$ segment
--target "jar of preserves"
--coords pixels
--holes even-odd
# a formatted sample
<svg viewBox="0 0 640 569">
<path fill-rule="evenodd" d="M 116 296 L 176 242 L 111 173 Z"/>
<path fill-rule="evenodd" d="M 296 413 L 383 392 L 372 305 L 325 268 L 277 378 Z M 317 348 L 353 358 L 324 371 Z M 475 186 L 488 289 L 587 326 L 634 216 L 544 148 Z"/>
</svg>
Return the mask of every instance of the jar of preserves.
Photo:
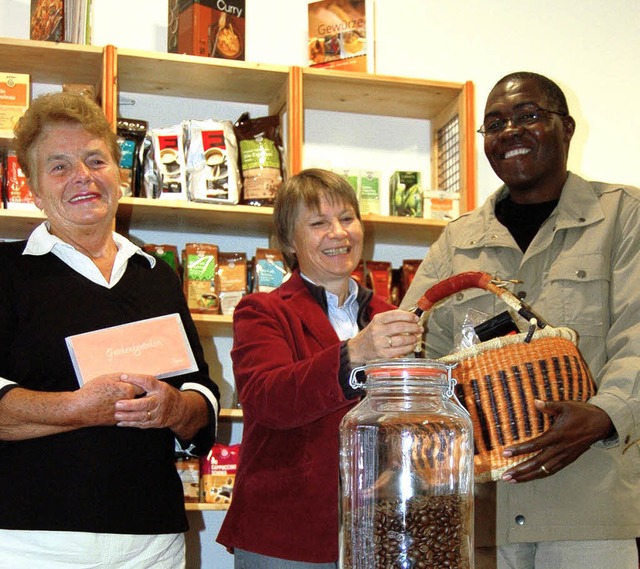
<svg viewBox="0 0 640 569">
<path fill-rule="evenodd" d="M 341 521 L 340 561 L 342 569 L 473 569 L 473 436 L 471 419 L 454 394 L 453 366 L 429 360 L 406 358 L 372 362 L 353 371 L 351 382 L 366 389 L 366 397 L 344 416 L 340 428 L 340 510 Z M 363 384 L 355 379 L 362 371 L 367 378 Z"/>
</svg>

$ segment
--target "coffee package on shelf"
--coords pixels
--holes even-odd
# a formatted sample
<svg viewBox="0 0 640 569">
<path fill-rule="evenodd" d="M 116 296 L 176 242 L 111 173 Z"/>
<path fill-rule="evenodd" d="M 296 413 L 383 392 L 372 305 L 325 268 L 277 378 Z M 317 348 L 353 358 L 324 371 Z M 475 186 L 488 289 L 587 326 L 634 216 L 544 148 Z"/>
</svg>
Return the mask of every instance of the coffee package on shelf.
<svg viewBox="0 0 640 569">
<path fill-rule="evenodd" d="M 185 503 L 196 503 L 200 501 L 200 458 L 183 455 L 179 455 L 176 459 L 176 467 L 182 484 Z"/>
<path fill-rule="evenodd" d="M 218 246 L 205 243 L 187 243 L 183 254 L 184 282 L 184 291 L 190 311 L 195 313 L 218 314 L 220 306 L 219 295 L 216 284 L 216 275 L 218 263 Z"/>
<path fill-rule="evenodd" d="M 422 261 L 419 259 L 403 259 L 401 267 L 401 291 L 400 289 L 401 298 L 404 296 L 409 288 Z"/>
<path fill-rule="evenodd" d="M 190 120 L 183 123 L 187 159 L 186 163 L 188 194 L 190 200 L 198 202 L 229 204 L 238 204 L 241 184 L 238 162 L 237 144 L 232 121 L 198 120 Z"/>
<path fill-rule="evenodd" d="M 182 129 L 181 125 L 152 130 L 154 158 L 159 170 L 161 179 L 160 190 L 160 199 L 187 200 L 186 167 Z"/>
<path fill-rule="evenodd" d="M 178 250 L 175 245 L 159 244 L 153 244 L 149 243 L 142 246 L 143 251 L 168 264 L 178 276 L 181 276 L 181 271 Z"/>
<path fill-rule="evenodd" d="M 279 116 L 273 115 L 251 119 L 248 113 L 243 113 L 236 122 L 234 126 L 239 149 L 239 162 L 243 183 L 242 203 L 256 206 L 273 205 L 276 193 L 283 181 L 284 175 L 284 150 L 281 135 L 280 121 Z"/>
<path fill-rule="evenodd" d="M 290 275 L 285 266 L 283 254 L 278 250 L 266 248 L 257 248 L 253 265 L 253 292 L 269 292 L 279 287 Z"/>
<path fill-rule="evenodd" d="M 200 467 L 201 476 L 202 502 L 224 506 L 228 505 L 232 500 L 233 491 L 240 453 L 240 444 L 226 445 L 215 443 L 206 457 L 202 457 Z"/>
<path fill-rule="evenodd" d="M 380 296 L 389 302 L 391 302 L 392 268 L 391 262 L 381 261 L 366 261 L 365 266 L 365 276 L 367 285 L 376 295 Z"/>
<path fill-rule="evenodd" d="M 118 118 L 116 126 L 118 141 L 121 151 L 120 169 L 121 187 L 124 196 L 140 196 L 140 170 L 142 167 L 141 158 L 141 151 L 148 128 L 148 122 L 138 119 L 122 118 Z"/>
<path fill-rule="evenodd" d="M 219 252 L 218 259 L 218 267 L 217 274 L 220 303 L 220 312 L 224 315 L 231 315 L 240 300 L 247 292 L 247 261 L 245 253 L 237 252 Z"/>
</svg>

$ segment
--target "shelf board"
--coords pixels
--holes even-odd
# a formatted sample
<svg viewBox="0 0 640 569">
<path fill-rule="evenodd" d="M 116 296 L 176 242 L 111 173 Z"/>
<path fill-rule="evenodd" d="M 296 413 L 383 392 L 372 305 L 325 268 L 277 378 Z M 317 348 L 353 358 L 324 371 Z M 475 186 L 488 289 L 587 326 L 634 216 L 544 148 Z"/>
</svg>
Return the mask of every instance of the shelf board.
<svg viewBox="0 0 640 569">
<path fill-rule="evenodd" d="M 197 329 L 200 336 L 211 337 L 218 335 L 220 331 L 228 331 L 231 329 L 232 321 L 232 315 L 218 315 L 193 313 L 191 314 Z"/>
<path fill-rule="evenodd" d="M 289 68 L 284 66 L 250 63 L 242 61 L 236 62 L 189 55 L 160 53 L 126 49 L 117 49 L 118 71 L 118 84 L 120 91 L 160 95 L 255 104 L 273 104 L 274 100 L 283 98 L 288 83 Z"/>
<path fill-rule="evenodd" d="M 150 229 L 193 230 L 197 228 L 207 230 L 241 230 L 242 235 L 265 236 L 271 231 L 273 208 L 236 205 L 223 205 L 205 204 L 181 200 L 170 200 L 139 198 L 121 198 L 117 217 L 119 229 L 127 231 L 132 227 Z M 414 242 L 417 234 L 429 240 L 438 236 L 448 222 L 447 220 L 389 216 L 367 214 L 362 217 L 367 233 L 393 238 L 392 241 L 409 238 Z"/>
<path fill-rule="evenodd" d="M 464 85 L 460 83 L 440 82 L 410 78 L 351 72 L 329 71 L 312 68 L 302 68 L 304 108 L 329 111 L 377 115 L 430 120 L 436 117 L 460 97 Z"/>
<path fill-rule="evenodd" d="M 272 208 L 237 205 L 222 205 L 198 203 L 184 200 L 170 200 L 126 197 L 120 200 L 117 218 L 118 225 L 127 230 L 133 226 L 138 228 L 155 229 L 187 230 L 202 229 L 210 230 L 223 229 L 235 229 L 241 231 L 243 235 L 256 235 L 261 236 L 268 235 L 272 225 Z"/>
<path fill-rule="evenodd" d="M 45 220 L 45 216 L 39 209 L 0 209 L 0 238 L 11 239 L 26 239 L 34 228 Z"/>
<path fill-rule="evenodd" d="M 219 415 L 221 419 L 229 420 L 233 421 L 234 420 L 243 420 L 243 409 L 227 408 L 222 408 Z"/>
<path fill-rule="evenodd" d="M 227 504 L 200 503 L 191 502 L 185 502 L 185 511 L 223 511 L 228 510 L 229 505 Z"/>
<path fill-rule="evenodd" d="M 18 73 L 26 73 L 30 75 L 32 83 L 58 84 L 69 83 L 82 83 L 96 85 L 100 84 L 102 76 L 103 48 L 95 46 L 16 39 L 12 38 L 0 38 L 0 59 L 3 72 Z"/>
</svg>

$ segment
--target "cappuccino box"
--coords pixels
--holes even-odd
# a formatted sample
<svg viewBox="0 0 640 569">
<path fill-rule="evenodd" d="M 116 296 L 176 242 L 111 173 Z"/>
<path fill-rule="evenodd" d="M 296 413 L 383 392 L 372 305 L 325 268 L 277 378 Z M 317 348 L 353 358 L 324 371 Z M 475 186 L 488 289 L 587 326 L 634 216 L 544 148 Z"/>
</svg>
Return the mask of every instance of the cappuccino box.
<svg viewBox="0 0 640 569">
<path fill-rule="evenodd" d="M 28 74 L 8 73 L 0 72 L 0 138 L 13 138 L 13 128 L 19 119 L 24 113 L 29 106 L 30 96 L 30 79 Z"/>
<path fill-rule="evenodd" d="M 245 0 L 169 0 L 168 34 L 168 52 L 235 60 L 245 60 Z"/>
</svg>

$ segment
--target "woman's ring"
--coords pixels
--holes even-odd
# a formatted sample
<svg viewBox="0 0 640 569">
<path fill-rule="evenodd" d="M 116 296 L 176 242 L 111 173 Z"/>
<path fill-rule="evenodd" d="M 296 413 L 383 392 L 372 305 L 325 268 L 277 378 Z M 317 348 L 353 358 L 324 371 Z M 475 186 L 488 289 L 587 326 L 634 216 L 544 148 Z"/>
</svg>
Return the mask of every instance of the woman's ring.
<svg viewBox="0 0 640 569">
<path fill-rule="evenodd" d="M 392 338 L 389 336 L 387 336 L 388 343 L 388 347 L 391 348 L 393 347 Z"/>
<path fill-rule="evenodd" d="M 540 468 L 540 469 L 545 475 L 549 475 L 551 474 L 543 464 Z"/>
<path fill-rule="evenodd" d="M 148 409 L 147 414 L 146 420 L 149 421 L 151 417 L 151 413 Z"/>
</svg>

